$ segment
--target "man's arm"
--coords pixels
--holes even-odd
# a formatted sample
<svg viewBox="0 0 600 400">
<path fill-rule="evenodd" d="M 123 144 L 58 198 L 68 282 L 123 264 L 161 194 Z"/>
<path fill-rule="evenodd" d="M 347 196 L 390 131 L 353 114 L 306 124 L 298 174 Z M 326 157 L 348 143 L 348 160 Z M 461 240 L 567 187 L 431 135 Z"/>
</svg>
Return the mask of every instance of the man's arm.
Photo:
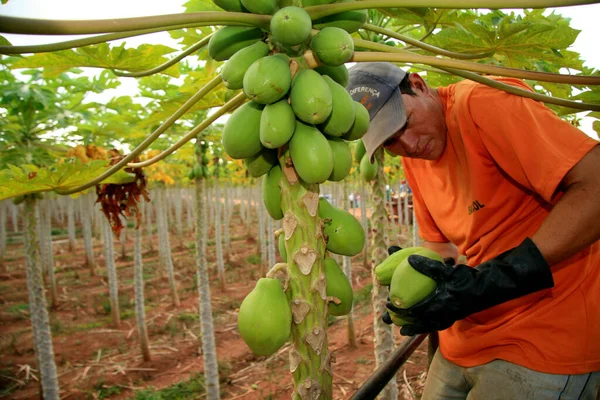
<svg viewBox="0 0 600 400">
<path fill-rule="evenodd" d="M 550 266 L 564 260 L 600 239 L 600 145 L 597 145 L 584 156 L 567 174 L 563 179 L 559 187 L 564 193 L 555 205 L 538 230 L 531 238 Z"/>
<path fill-rule="evenodd" d="M 459 254 L 457 247 L 453 244 L 449 242 L 438 242 L 422 241 L 421 246 L 425 247 L 434 251 L 441 255 L 444 259 L 449 258 L 453 258 L 457 263 Z"/>
</svg>

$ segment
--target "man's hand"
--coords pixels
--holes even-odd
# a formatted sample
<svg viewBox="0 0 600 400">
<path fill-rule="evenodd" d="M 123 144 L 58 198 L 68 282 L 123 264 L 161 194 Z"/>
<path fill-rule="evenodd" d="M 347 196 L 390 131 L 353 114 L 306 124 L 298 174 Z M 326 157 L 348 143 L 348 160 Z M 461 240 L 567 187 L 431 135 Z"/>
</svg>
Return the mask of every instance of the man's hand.
<svg viewBox="0 0 600 400">
<path fill-rule="evenodd" d="M 527 238 L 518 246 L 474 268 L 460 264 L 455 267 L 424 257 L 416 255 L 409 256 L 408 261 L 415 270 L 434 279 L 438 285 L 431 295 L 408 309 L 401 309 L 388 302 L 388 309 L 404 317 L 411 317 L 416 322 L 402 326 L 400 334 L 409 336 L 448 328 L 456 321 L 475 313 L 516 298 L 544 289 L 552 288 L 554 284 L 549 266 L 533 241 Z"/>
</svg>

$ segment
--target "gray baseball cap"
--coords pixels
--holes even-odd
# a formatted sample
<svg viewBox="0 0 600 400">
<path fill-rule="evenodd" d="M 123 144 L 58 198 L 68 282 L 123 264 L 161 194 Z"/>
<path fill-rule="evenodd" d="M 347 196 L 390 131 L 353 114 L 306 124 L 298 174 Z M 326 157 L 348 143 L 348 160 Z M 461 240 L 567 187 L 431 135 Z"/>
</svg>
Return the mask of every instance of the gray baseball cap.
<svg viewBox="0 0 600 400">
<path fill-rule="evenodd" d="M 407 73 L 394 64 L 386 62 L 362 62 L 349 69 L 349 82 L 346 88 L 354 100 L 363 104 L 368 110 L 370 117 L 370 123 L 367 133 L 362 137 L 368 158 L 372 161 L 373 153 L 389 138 L 405 125 L 407 118 L 406 112 L 399 88 L 399 85 Z"/>
</svg>

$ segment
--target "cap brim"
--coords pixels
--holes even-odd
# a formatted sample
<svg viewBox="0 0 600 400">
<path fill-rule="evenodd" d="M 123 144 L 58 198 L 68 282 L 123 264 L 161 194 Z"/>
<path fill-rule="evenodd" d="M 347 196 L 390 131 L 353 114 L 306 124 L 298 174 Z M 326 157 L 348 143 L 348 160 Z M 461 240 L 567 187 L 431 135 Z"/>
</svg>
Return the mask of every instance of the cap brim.
<svg viewBox="0 0 600 400">
<path fill-rule="evenodd" d="M 362 139 L 366 150 L 366 154 L 371 162 L 373 161 L 373 154 L 382 144 L 405 125 L 407 117 L 403 102 L 399 88 L 396 88 L 388 100 L 373 118 L 370 122 L 368 130 Z"/>
</svg>

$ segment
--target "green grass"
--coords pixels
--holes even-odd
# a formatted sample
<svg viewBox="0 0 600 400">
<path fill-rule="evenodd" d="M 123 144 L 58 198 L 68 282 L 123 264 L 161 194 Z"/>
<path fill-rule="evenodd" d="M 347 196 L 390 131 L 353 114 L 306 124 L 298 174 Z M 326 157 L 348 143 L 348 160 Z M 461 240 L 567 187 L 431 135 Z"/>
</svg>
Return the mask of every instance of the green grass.
<svg viewBox="0 0 600 400">
<path fill-rule="evenodd" d="M 21 303 L 10 306 L 7 311 L 7 312 L 13 314 L 19 315 L 23 315 L 23 312 L 29 312 L 29 304 L 27 303 Z"/>
<path fill-rule="evenodd" d="M 135 396 L 130 400 L 184 400 L 188 399 L 192 400 L 201 398 L 203 393 L 205 393 L 204 375 L 199 373 L 192 376 L 189 380 L 185 381 L 179 382 L 169 387 L 159 390 L 148 388 L 137 392 Z"/>
<path fill-rule="evenodd" d="M 191 324 L 199 322 L 199 315 L 194 313 L 184 312 L 183 312 L 179 314 L 177 318 L 182 322 L 187 324 Z"/>
<path fill-rule="evenodd" d="M 371 295 L 373 287 L 373 283 L 369 283 L 360 289 L 356 291 L 354 291 L 353 305 L 355 306 L 359 304 L 361 305 L 370 304 L 371 300 Z"/>
<path fill-rule="evenodd" d="M 260 265 L 261 261 L 261 258 L 259 254 L 251 254 L 250 256 L 246 257 L 246 262 L 250 263 L 252 265 Z"/>
</svg>

